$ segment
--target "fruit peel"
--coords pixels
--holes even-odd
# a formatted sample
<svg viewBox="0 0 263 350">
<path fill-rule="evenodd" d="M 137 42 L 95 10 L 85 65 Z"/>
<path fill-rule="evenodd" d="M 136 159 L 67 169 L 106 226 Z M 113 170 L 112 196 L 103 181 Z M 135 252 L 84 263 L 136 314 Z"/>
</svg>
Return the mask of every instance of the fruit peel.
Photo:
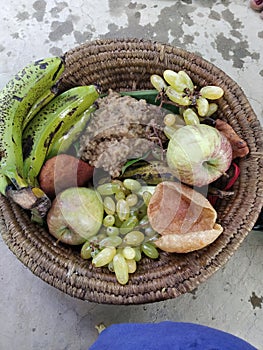
<svg viewBox="0 0 263 350">
<path fill-rule="evenodd" d="M 184 253 L 200 249 L 213 242 L 223 231 L 222 226 L 216 223 L 217 213 L 207 199 L 199 192 L 183 184 L 169 181 L 164 181 L 156 186 L 155 191 L 150 200 L 147 213 L 151 227 L 161 235 L 159 239 L 155 241 L 155 245 L 162 250 L 169 252 Z"/>
</svg>

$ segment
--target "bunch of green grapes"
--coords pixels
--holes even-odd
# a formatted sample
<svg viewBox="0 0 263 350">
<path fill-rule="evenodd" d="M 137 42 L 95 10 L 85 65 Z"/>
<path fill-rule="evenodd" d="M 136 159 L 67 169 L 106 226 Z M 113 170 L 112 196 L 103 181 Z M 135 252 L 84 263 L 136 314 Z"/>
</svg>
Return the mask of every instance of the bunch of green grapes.
<svg viewBox="0 0 263 350">
<path fill-rule="evenodd" d="M 152 229 L 147 216 L 147 209 L 151 196 L 150 187 L 143 187 L 137 180 L 131 179 L 125 179 L 124 181 L 116 180 L 99 185 L 96 189 L 103 199 L 104 211 L 104 215 L 103 224 L 99 232 L 88 241 L 83 244 L 81 251 L 81 257 L 84 259 L 92 259 L 92 264 L 96 267 L 107 266 L 110 271 L 115 273 L 117 281 L 121 284 L 126 284 L 129 278 L 129 274 L 135 272 L 137 268 L 137 264 L 141 259 L 143 253 L 150 258 L 156 259 L 160 255 L 154 244 L 154 242 L 159 235 Z"/>
<path fill-rule="evenodd" d="M 169 100 L 176 104 L 180 108 L 181 114 L 186 125 L 194 125 L 199 124 L 202 119 L 209 117 L 217 111 L 218 107 L 216 103 L 210 101 L 216 100 L 222 97 L 224 93 L 223 88 L 216 86 L 205 86 L 198 90 L 187 73 L 183 71 L 176 72 L 168 69 L 163 72 L 163 77 L 156 74 L 151 75 L 150 80 L 156 90 L 165 94 Z M 166 124 L 168 127 L 172 127 L 176 124 L 175 120 L 169 119 Z"/>
</svg>

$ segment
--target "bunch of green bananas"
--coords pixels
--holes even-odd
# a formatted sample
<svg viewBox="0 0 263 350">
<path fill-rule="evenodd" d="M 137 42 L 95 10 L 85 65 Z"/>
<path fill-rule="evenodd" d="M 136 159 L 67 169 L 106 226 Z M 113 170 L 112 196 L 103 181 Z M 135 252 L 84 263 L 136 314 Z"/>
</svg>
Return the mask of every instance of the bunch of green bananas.
<svg viewBox="0 0 263 350">
<path fill-rule="evenodd" d="M 73 133 L 75 123 L 83 125 L 95 108 L 94 102 L 99 97 L 99 93 L 95 85 L 75 87 L 61 93 L 59 87 L 61 76 L 64 70 L 64 57 L 49 57 L 31 63 L 18 72 L 6 85 L 0 92 L 0 193 L 11 198 L 22 207 L 36 212 L 41 218 L 45 215 L 51 204 L 49 199 L 38 186 L 37 177 L 44 162 L 49 153 L 54 155 L 59 146 L 59 140 L 65 136 L 70 130 L 70 141 L 74 138 L 80 130 L 79 126 Z"/>
</svg>

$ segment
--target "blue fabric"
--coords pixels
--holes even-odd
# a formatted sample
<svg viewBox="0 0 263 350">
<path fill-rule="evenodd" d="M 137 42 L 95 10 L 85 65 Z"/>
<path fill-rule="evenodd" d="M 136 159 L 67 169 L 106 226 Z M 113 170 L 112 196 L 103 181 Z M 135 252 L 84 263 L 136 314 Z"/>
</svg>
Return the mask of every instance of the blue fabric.
<svg viewBox="0 0 263 350">
<path fill-rule="evenodd" d="M 240 338 L 239 338 L 228 333 L 205 326 L 196 324 L 167 321 L 155 324 L 149 323 L 129 323 L 112 325 L 105 329 L 99 336 L 97 340 L 88 350 L 258 350 Z"/>
</svg>

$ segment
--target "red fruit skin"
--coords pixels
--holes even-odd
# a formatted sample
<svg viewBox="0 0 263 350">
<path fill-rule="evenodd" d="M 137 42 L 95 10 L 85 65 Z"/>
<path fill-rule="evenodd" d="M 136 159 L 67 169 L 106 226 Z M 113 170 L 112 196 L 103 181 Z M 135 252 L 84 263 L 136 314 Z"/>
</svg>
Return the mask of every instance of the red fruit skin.
<svg viewBox="0 0 263 350">
<path fill-rule="evenodd" d="M 94 167 L 91 166 L 87 163 L 73 156 L 65 154 L 60 154 L 53 157 L 46 161 L 41 170 L 39 176 L 39 181 L 40 187 L 52 200 L 59 193 L 65 189 L 76 186 L 80 187 L 85 185 L 92 179 Z"/>
<path fill-rule="evenodd" d="M 250 0 L 250 7 L 254 10 L 259 11 L 263 10 L 263 0 Z"/>
</svg>

